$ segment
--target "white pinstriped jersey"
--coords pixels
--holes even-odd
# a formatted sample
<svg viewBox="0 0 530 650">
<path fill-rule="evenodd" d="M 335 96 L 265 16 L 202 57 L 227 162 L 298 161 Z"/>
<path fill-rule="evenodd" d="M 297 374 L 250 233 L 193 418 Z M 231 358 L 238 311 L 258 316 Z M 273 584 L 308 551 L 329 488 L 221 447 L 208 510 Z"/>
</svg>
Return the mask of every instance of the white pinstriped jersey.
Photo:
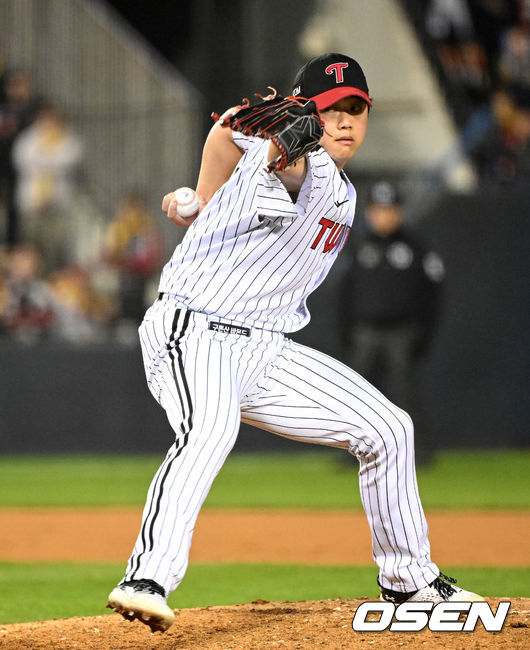
<svg viewBox="0 0 530 650">
<path fill-rule="evenodd" d="M 225 321 L 273 331 L 294 332 L 305 326 L 310 318 L 306 303 L 307 297 L 324 279 L 345 241 L 353 220 L 356 198 L 355 189 L 326 152 L 321 148 L 307 155 L 307 174 L 294 204 L 283 184 L 276 176 L 265 171 L 269 142 L 234 133 L 234 141 L 245 152 L 228 181 L 220 188 L 190 227 L 163 270 L 158 291 L 171 295 L 179 306 L 219 317 Z"/>
<path fill-rule="evenodd" d="M 348 449 L 359 461 L 359 484 L 372 534 L 373 556 L 379 567 L 379 585 L 403 593 L 416 591 L 433 582 L 440 572 L 431 560 L 427 526 L 418 493 L 414 463 L 413 427 L 410 417 L 348 366 L 283 335 L 300 328 L 310 319 L 305 304 L 308 294 L 323 280 L 346 237 L 354 215 L 355 191 L 324 150 L 309 153 L 307 174 L 295 205 L 279 180 L 264 171 L 268 143 L 238 137 L 236 141 L 246 151 L 230 179 L 217 192 L 189 230 L 163 272 L 159 291 L 165 294 L 147 312 L 139 330 L 149 390 L 165 410 L 176 437 L 149 488 L 140 531 L 123 580 L 154 580 L 167 595 L 179 585 L 186 571 L 195 522 L 214 479 L 234 445 L 242 422 L 294 440 Z M 217 320 L 253 327 L 251 331 L 225 326 Z"/>
</svg>

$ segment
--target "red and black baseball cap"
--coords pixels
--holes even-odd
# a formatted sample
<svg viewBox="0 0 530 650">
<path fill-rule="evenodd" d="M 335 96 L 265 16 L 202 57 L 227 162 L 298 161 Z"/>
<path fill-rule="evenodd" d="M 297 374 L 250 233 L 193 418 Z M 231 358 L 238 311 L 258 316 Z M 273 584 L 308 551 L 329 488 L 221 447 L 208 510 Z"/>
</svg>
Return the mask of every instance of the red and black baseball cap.
<svg viewBox="0 0 530 650">
<path fill-rule="evenodd" d="M 327 53 L 312 59 L 299 70 L 294 81 L 293 95 L 312 99 L 320 110 L 327 108 L 344 97 L 352 96 L 361 97 L 371 108 L 372 104 L 365 76 L 361 67 L 357 61 L 343 54 L 337 53 Z"/>
</svg>

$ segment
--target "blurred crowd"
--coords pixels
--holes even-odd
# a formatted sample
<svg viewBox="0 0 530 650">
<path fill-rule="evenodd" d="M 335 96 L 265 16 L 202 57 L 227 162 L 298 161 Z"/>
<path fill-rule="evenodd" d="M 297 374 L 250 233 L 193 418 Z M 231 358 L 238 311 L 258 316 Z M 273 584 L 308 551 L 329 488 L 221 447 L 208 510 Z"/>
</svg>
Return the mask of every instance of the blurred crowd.
<svg viewBox="0 0 530 650">
<path fill-rule="evenodd" d="M 154 290 L 155 277 L 163 261 L 163 236 L 140 191 L 134 187 L 120 198 L 114 212 L 106 218 L 98 253 L 88 264 L 79 253 L 83 245 L 78 215 L 82 204 L 82 189 L 84 144 L 57 103 L 36 94 L 30 73 L 23 70 L 5 70 L 0 80 L 0 226 L 3 230 L 0 236 L 0 339 L 10 337 L 26 342 L 35 342 L 44 339 L 69 341 L 73 343 L 113 340 L 125 343 L 136 343 L 136 329 Z"/>
<path fill-rule="evenodd" d="M 103 215 L 102 233 L 96 242 L 96 255 L 81 256 L 85 234 L 81 212 L 85 143 L 54 98 L 40 96 L 28 71 L 0 67 L 0 339 L 15 338 L 29 342 L 51 339 L 80 343 L 109 340 L 135 344 L 137 327 L 146 307 L 156 294 L 156 281 L 166 254 L 160 218 L 151 214 L 141 188 L 132 188 L 119 198 L 112 214 Z M 460 155 L 471 161 L 482 182 L 513 183 L 530 178 L 530 0 L 432 0 L 412 3 L 418 12 L 424 34 L 432 46 L 459 132 L 458 144 L 438 163 L 452 168 Z"/>
<path fill-rule="evenodd" d="M 483 181 L 507 183 L 528 179 L 530 172 L 530 0 L 429 0 L 423 7 L 422 22 L 428 41 L 433 44 L 444 87 L 460 133 L 460 146 L 463 154 L 469 158 Z"/>
</svg>

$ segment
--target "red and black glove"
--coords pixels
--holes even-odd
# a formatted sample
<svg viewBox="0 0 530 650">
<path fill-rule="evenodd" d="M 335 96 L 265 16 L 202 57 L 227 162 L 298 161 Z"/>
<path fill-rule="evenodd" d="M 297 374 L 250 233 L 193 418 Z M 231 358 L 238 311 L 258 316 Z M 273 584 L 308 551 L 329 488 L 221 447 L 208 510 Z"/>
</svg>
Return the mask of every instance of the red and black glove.
<svg viewBox="0 0 530 650">
<path fill-rule="evenodd" d="M 281 171 L 303 156 L 317 147 L 323 134 L 322 124 L 314 101 L 290 96 L 286 97 L 277 95 L 274 90 L 274 94 L 264 98 L 258 97 L 262 100 L 252 106 L 246 99 L 236 112 L 223 118 L 222 124 L 246 135 L 272 140 L 279 150 L 281 154 L 267 165 L 268 172 Z M 220 119 L 217 115 L 213 114 L 214 119 Z"/>
</svg>

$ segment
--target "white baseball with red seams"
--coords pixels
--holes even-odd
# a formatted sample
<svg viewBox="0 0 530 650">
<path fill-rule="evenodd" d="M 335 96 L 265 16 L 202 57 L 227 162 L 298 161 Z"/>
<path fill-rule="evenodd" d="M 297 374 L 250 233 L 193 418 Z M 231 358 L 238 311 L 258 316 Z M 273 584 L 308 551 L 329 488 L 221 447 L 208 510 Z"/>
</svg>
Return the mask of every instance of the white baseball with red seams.
<svg viewBox="0 0 530 650">
<path fill-rule="evenodd" d="M 188 218 L 196 214 L 199 209 L 199 199 L 196 193 L 192 188 L 186 187 L 182 187 L 174 191 L 174 195 L 177 202 L 177 214 L 183 218 Z"/>
</svg>

